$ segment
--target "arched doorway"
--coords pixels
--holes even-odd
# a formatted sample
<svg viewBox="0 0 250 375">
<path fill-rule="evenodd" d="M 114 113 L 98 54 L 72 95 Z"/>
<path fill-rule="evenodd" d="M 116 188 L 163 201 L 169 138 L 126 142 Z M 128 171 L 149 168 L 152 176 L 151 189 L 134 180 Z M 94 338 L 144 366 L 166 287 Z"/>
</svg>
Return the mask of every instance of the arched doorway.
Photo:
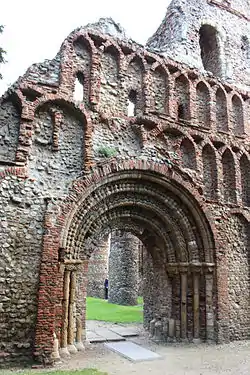
<svg viewBox="0 0 250 375">
<path fill-rule="evenodd" d="M 89 258 L 104 237 L 112 230 L 124 230 L 138 237 L 152 259 L 152 266 L 147 276 L 148 291 L 144 293 L 144 325 L 149 326 L 151 319 L 163 319 L 169 323 L 169 335 L 178 340 L 215 340 L 215 325 L 216 293 L 213 234 L 208 221 L 200 205 L 190 192 L 174 179 L 161 172 L 168 170 L 163 166 L 155 166 L 154 171 L 140 167 L 141 163 L 123 169 L 118 165 L 112 170 L 109 166 L 105 173 L 101 172 L 86 180 L 76 180 L 74 186 L 74 193 L 69 196 L 61 210 L 55 227 L 60 235 L 60 244 L 58 242 L 60 278 L 55 279 L 56 287 L 61 289 L 61 294 L 55 303 L 58 309 L 51 324 L 60 342 L 61 353 L 66 354 L 82 347 L 85 336 L 85 324 L 87 272 Z M 43 328 L 38 322 L 37 335 L 39 339 Z M 39 315 L 44 307 L 40 305 Z"/>
</svg>

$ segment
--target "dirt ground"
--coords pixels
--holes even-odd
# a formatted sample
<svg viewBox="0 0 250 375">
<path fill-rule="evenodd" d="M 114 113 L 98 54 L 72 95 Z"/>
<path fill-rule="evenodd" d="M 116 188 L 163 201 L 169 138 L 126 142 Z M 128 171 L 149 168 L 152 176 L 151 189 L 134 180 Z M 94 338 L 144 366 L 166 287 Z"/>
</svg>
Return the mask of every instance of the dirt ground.
<svg viewBox="0 0 250 375">
<path fill-rule="evenodd" d="M 96 368 L 111 375 L 178 375 L 250 375 L 250 341 L 235 342 L 227 345 L 210 345 L 202 344 L 198 345 L 190 344 L 157 344 L 149 340 L 147 332 L 144 331 L 140 325 L 129 325 L 140 330 L 140 336 L 129 340 L 132 341 L 161 355 L 161 359 L 134 363 L 109 350 L 102 344 L 88 344 L 84 352 L 79 352 L 71 357 L 69 360 L 64 360 L 56 365 L 56 369 L 64 370 L 71 369 Z M 101 326 L 109 327 L 109 323 L 97 322 L 95 323 Z M 22 374 L 24 370 L 16 369 L 14 373 Z M 0 369 L 0 375 L 4 375 L 7 373 Z M 14 374 L 7 371 L 8 375 Z"/>
<path fill-rule="evenodd" d="M 78 353 L 69 360 L 57 365 L 61 369 L 79 369 L 89 367 L 93 367 L 106 372 L 110 375 L 126 375 L 130 374 L 139 375 L 145 375 L 149 374 L 160 375 L 232 375 L 250 375 L 250 342 L 236 342 L 226 345 L 207 345 L 203 344 L 199 345 L 189 344 L 156 344 L 149 340 L 147 333 L 142 330 L 140 336 L 130 340 L 161 355 L 161 359 L 134 363 L 111 351 L 105 348 L 103 344 L 91 344 L 86 348 L 85 352 Z"/>
</svg>

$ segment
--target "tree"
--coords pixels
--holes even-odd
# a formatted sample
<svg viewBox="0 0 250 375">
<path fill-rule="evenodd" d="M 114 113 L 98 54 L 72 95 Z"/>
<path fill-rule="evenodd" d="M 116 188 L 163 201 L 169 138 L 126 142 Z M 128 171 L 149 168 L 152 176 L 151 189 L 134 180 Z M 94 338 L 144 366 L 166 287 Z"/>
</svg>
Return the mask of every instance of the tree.
<svg viewBox="0 0 250 375">
<path fill-rule="evenodd" d="M 0 64 L 5 63 L 5 60 L 6 62 L 4 55 L 5 57 L 6 51 L 2 48 L 0 46 Z M 3 32 L 4 26 L 2 25 L 0 25 L 0 34 Z M 0 72 L 0 79 L 2 79 L 2 76 Z"/>
</svg>

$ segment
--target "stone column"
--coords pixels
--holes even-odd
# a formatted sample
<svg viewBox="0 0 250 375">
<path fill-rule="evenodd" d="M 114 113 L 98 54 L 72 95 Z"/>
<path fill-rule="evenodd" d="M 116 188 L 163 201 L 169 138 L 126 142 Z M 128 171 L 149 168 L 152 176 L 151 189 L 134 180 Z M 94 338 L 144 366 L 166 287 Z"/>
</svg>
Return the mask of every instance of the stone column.
<svg viewBox="0 0 250 375">
<path fill-rule="evenodd" d="M 104 290 L 104 282 L 108 275 L 108 261 L 110 241 L 109 240 L 109 234 L 103 238 L 98 247 L 93 253 L 89 261 L 88 272 L 88 278 L 87 295 L 93 297 L 100 298 L 104 299 L 105 295 Z"/>
<path fill-rule="evenodd" d="M 213 272 L 215 267 L 207 265 L 205 268 L 205 273 L 206 293 L 206 338 L 207 342 L 214 342 L 214 320 L 213 301 L 213 284 L 214 276 Z"/>
<path fill-rule="evenodd" d="M 143 287 L 144 269 L 144 258 L 147 256 L 145 255 L 147 251 L 145 247 L 142 242 L 139 241 L 138 246 L 138 293 L 141 297 L 143 294 Z"/>
<path fill-rule="evenodd" d="M 201 270 L 199 266 L 193 266 L 193 336 L 194 340 L 192 340 L 196 343 L 200 343 L 200 300 L 199 296 L 200 278 L 200 272 Z"/>
<path fill-rule="evenodd" d="M 138 289 L 138 244 L 139 240 L 133 235 L 131 233 L 120 231 L 114 231 L 111 235 L 111 241 L 109 263 L 109 302 L 124 305 L 137 305 Z"/>
<path fill-rule="evenodd" d="M 63 358 L 63 356 L 68 356 L 70 355 L 67 347 L 68 341 L 68 319 L 69 299 L 70 278 L 70 271 L 66 269 L 64 273 L 64 277 L 63 296 L 63 301 L 62 305 L 63 315 L 62 327 L 61 336 L 61 343 L 60 354 Z"/>
<path fill-rule="evenodd" d="M 70 283 L 69 306 L 68 327 L 68 349 L 71 354 L 78 352 L 74 344 L 75 334 L 75 322 L 74 311 L 75 303 L 76 283 L 76 272 L 74 269 L 72 272 L 71 270 Z"/>
<path fill-rule="evenodd" d="M 186 340 L 187 338 L 187 269 L 185 266 L 181 266 L 180 268 L 181 284 L 181 339 Z"/>
<path fill-rule="evenodd" d="M 88 274 L 88 261 L 84 261 L 78 266 L 77 281 L 76 306 L 76 341 L 75 345 L 78 350 L 84 350 L 84 342 L 86 342 L 86 305 L 87 278 Z"/>
</svg>

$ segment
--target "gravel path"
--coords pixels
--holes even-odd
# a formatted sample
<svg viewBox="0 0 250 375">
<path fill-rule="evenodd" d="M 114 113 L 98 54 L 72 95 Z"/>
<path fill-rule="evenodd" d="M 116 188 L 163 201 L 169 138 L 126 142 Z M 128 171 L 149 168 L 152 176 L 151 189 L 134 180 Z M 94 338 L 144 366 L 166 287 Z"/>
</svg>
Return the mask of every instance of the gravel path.
<svg viewBox="0 0 250 375">
<path fill-rule="evenodd" d="M 102 344 L 89 344 L 84 352 L 79 352 L 73 356 L 68 360 L 64 360 L 56 365 L 56 369 L 71 369 L 96 368 L 111 375 L 179 375 L 250 375 L 250 341 L 235 342 L 227 345 L 207 345 L 203 344 L 199 345 L 189 344 L 164 344 L 159 345 L 149 340 L 147 333 L 143 330 L 141 325 L 128 325 L 140 331 L 140 336 L 130 340 L 161 355 L 161 359 L 134 363 L 109 350 Z M 22 374 L 26 371 L 21 370 L 12 372 L 0 370 L 0 375 L 5 375 Z M 90 322 L 89 327 L 96 325 L 109 328 L 110 324 L 106 322 Z M 37 372 L 42 374 L 42 370 Z"/>
<path fill-rule="evenodd" d="M 86 348 L 85 352 L 79 353 L 68 360 L 57 366 L 63 369 L 79 369 L 87 367 L 93 367 L 106 372 L 110 375 L 145 375 L 149 374 L 160 375 L 225 375 L 250 375 L 250 342 L 236 342 L 226 345 L 207 345 L 203 344 L 199 345 L 189 344 L 172 344 L 158 345 L 152 342 L 148 338 L 147 333 L 142 333 L 138 338 L 134 338 L 130 340 L 146 348 L 153 350 L 162 356 L 161 359 L 150 361 L 134 363 L 111 351 L 105 348 L 103 344 L 91 344 Z"/>
</svg>

